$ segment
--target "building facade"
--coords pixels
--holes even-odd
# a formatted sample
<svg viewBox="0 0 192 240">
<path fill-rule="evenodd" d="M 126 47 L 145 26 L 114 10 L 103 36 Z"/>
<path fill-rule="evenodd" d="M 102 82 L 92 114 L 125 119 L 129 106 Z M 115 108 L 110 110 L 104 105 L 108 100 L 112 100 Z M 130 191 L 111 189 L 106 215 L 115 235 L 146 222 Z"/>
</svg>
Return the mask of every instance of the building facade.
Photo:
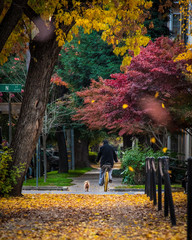
<svg viewBox="0 0 192 240">
<path fill-rule="evenodd" d="M 179 1 L 175 1 L 174 6 L 170 11 L 168 26 L 171 32 L 171 36 L 170 37 L 174 39 L 183 39 L 186 45 L 187 43 L 192 44 L 192 5 L 190 0 L 184 7 L 180 6 Z M 167 148 L 173 152 L 177 152 L 180 160 L 185 160 L 192 156 L 192 133 L 191 129 L 187 129 L 186 131 L 182 130 L 181 130 L 180 134 L 171 136 L 168 137 Z"/>
</svg>

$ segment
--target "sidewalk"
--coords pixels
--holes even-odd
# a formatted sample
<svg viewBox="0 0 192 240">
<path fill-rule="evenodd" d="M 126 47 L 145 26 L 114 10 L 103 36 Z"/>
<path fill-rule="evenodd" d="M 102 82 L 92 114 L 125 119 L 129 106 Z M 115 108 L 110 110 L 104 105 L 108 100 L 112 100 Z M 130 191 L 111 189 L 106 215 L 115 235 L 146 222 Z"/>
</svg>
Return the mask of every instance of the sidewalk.
<svg viewBox="0 0 192 240">
<path fill-rule="evenodd" d="M 90 184 L 90 188 L 89 193 L 93 193 L 104 192 L 104 188 L 103 186 L 99 186 L 98 181 L 99 183 L 99 169 L 94 168 L 92 171 L 88 172 L 81 176 L 76 178 L 72 178 L 73 180 L 73 182 L 71 182 L 75 185 L 67 187 L 69 188 L 69 192 L 74 192 L 78 193 L 81 192 L 85 192 L 84 187 L 84 183 L 87 179 L 88 180 Z M 114 178 L 113 176 L 113 182 L 111 183 L 109 183 L 109 191 L 116 189 L 114 188 L 122 185 L 122 178 Z"/>
<path fill-rule="evenodd" d="M 145 192 L 138 189 L 137 190 L 133 189 L 124 189 L 123 186 L 122 182 L 122 178 L 113 177 L 113 179 L 112 183 L 109 183 L 109 188 L 108 192 L 104 192 L 104 188 L 103 186 L 99 186 L 98 181 L 99 183 L 99 174 L 100 170 L 99 165 L 92 165 L 93 168 L 94 169 L 84 174 L 79 177 L 72 178 L 73 182 L 72 181 L 73 186 L 63 187 L 38 187 L 38 189 L 35 187 L 23 187 L 23 189 L 22 193 L 58 193 L 65 194 L 69 193 L 74 194 L 123 194 L 127 192 L 127 193 L 132 194 L 142 193 Z M 84 183 L 87 179 L 90 183 L 90 187 L 89 192 L 85 192 L 84 187 Z M 119 169 L 121 164 L 117 163 L 114 165 L 114 169 Z M 119 187 L 121 188 L 116 188 Z"/>
</svg>

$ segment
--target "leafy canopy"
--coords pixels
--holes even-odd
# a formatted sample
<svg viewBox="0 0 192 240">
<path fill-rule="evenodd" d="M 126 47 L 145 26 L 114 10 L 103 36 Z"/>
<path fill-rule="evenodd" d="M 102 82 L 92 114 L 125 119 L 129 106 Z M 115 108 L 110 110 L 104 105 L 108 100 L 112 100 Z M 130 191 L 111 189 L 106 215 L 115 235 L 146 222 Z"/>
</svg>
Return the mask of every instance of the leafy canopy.
<svg viewBox="0 0 192 240">
<path fill-rule="evenodd" d="M 148 13 L 147 10 L 151 7 L 152 3 L 146 0 L 131 0 L 127 1 L 125 0 L 121 1 L 113 0 L 84 1 L 64 0 L 61 1 L 57 0 L 40 1 L 29 0 L 27 6 L 40 16 L 32 19 L 33 23 L 24 15 L 17 25 L 2 51 L 0 57 L 1 64 L 5 63 L 10 52 L 20 52 L 21 48 L 26 50 L 26 42 L 29 42 L 29 36 L 33 37 L 33 34 L 39 32 L 39 40 L 45 39 L 47 34 L 45 28 L 41 28 L 41 18 L 45 21 L 48 29 L 56 32 L 59 46 L 63 46 L 66 41 L 71 41 L 73 37 L 73 34 L 78 34 L 79 28 L 80 26 L 84 28 L 84 33 L 89 33 L 93 30 L 99 31 L 103 31 L 102 35 L 102 39 L 113 45 L 115 54 L 124 56 L 123 65 L 127 65 L 130 61 L 129 50 L 133 50 L 135 54 L 139 54 L 139 46 L 148 44 L 149 38 L 143 35 L 146 31 L 143 23 Z M 0 18 L 0 22 L 1 22 L 6 13 L 7 10 L 10 5 L 10 1 L 7 1 Z M 39 29 L 37 31 L 36 25 Z"/>
<path fill-rule="evenodd" d="M 84 106 L 80 109 L 78 109 L 75 119 L 79 119 L 93 129 L 101 128 L 105 127 L 109 129 L 119 130 L 121 135 L 125 133 L 131 133 L 145 131 L 146 127 L 150 124 L 154 126 L 171 127 L 176 118 L 172 109 L 174 104 L 174 100 L 180 96 L 182 97 L 190 94 L 191 85 L 185 78 L 184 72 L 186 66 L 186 62 L 182 61 L 178 63 L 173 60 L 178 54 L 184 52 L 185 48 L 182 44 L 172 41 L 164 37 L 162 37 L 157 39 L 154 43 L 151 41 L 146 48 L 142 48 L 140 54 L 132 59 L 132 61 L 126 73 L 112 74 L 111 79 L 101 80 L 97 83 L 94 79 L 90 87 L 78 93 L 78 95 L 84 99 Z M 176 103 L 180 103 L 178 99 Z M 185 103 L 190 105 L 190 102 Z M 177 122 L 179 125 L 181 122 Z"/>
<path fill-rule="evenodd" d="M 84 34 L 83 29 L 80 29 L 78 36 L 73 39 L 70 43 L 65 44 L 60 52 L 59 60 L 56 69 L 57 74 L 60 76 L 63 81 L 67 83 L 71 91 L 76 91 L 81 89 L 90 85 L 90 79 L 97 79 L 100 75 L 104 78 L 108 78 L 112 72 L 120 72 L 120 66 L 122 62 L 122 57 L 116 56 L 113 52 L 113 48 L 101 39 L 101 33 L 97 33 L 96 30 L 89 34 Z"/>
</svg>

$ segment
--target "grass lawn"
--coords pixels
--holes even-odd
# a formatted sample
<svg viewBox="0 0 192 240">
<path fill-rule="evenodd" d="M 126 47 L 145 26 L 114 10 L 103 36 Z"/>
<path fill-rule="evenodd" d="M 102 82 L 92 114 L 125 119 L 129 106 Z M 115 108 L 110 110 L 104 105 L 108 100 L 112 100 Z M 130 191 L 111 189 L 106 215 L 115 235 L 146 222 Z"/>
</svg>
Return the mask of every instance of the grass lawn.
<svg viewBox="0 0 192 240">
<path fill-rule="evenodd" d="M 69 172 L 67 173 L 58 173 L 58 171 L 54 171 L 50 172 L 47 173 L 47 180 L 48 181 L 44 182 L 44 177 L 40 177 L 38 180 L 38 185 L 41 186 L 71 186 L 72 184 L 72 180 L 71 178 L 80 176 L 85 173 L 93 169 L 91 168 L 80 168 L 82 169 L 69 170 Z M 26 186 L 36 186 L 36 178 L 31 178 L 33 179 L 27 179 L 24 183 L 23 185 Z"/>
</svg>

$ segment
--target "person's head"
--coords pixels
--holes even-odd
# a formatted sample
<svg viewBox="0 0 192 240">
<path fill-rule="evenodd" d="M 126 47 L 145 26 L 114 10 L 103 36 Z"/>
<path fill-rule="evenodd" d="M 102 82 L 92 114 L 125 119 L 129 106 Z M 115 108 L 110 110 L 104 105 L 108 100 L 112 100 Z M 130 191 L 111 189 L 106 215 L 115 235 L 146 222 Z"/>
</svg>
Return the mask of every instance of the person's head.
<svg viewBox="0 0 192 240">
<path fill-rule="evenodd" d="M 104 145 L 109 143 L 108 142 L 107 140 L 103 140 L 103 142 Z"/>
</svg>

